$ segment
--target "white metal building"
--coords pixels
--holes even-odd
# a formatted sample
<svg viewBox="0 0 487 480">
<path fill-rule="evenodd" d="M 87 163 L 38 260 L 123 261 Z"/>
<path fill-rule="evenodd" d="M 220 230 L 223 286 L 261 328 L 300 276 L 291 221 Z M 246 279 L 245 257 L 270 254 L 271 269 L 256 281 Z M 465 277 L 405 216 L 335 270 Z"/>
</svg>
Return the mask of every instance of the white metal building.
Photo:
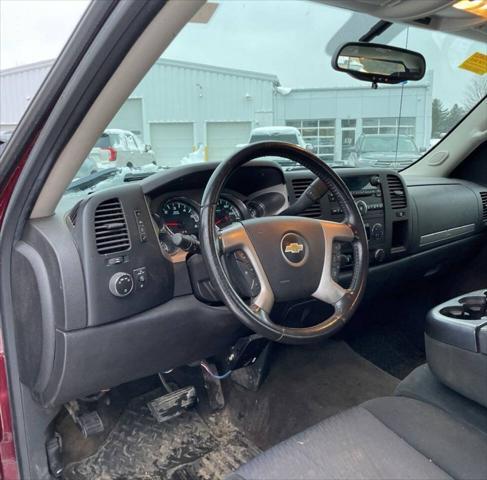
<svg viewBox="0 0 487 480">
<path fill-rule="evenodd" d="M 276 75 L 161 59 L 151 69 L 112 121 L 109 127 L 129 130 L 140 136 L 144 142 L 151 145 L 162 164 L 173 164 L 202 145 L 204 149 L 208 160 L 222 160 L 235 150 L 235 146 L 247 142 L 252 128 L 273 125 L 291 125 L 300 129 L 306 142 L 313 144 L 318 155 L 326 161 L 339 160 L 345 157 L 361 133 L 403 133 L 413 137 L 418 147 L 429 145 L 431 130 L 431 79 L 427 77 L 421 82 L 402 86 L 382 86 L 373 91 L 366 85 L 353 88 L 340 88 L 288 89 L 282 88 Z M 11 129 L 20 119 L 23 112 L 53 63 L 51 61 L 0 71 L 0 130 Z M 401 112 L 400 123 L 397 112 Z"/>
<path fill-rule="evenodd" d="M 50 60 L 12 68 L 0 71 L 0 131 L 9 130 L 13 129 L 20 120 L 29 103 L 34 96 L 52 66 L 54 61 Z"/>
</svg>

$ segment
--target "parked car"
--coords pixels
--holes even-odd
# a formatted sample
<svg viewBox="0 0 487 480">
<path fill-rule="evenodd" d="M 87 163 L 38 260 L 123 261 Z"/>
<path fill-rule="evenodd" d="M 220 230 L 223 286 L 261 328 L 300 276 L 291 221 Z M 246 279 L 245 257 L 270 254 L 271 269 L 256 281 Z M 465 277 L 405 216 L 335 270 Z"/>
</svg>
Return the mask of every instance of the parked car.
<svg viewBox="0 0 487 480">
<path fill-rule="evenodd" d="M 297 128 L 289 126 L 270 126 L 266 127 L 260 127 L 252 129 L 248 143 L 249 144 L 265 141 L 279 141 L 294 144 L 313 152 L 315 151 L 313 144 L 306 144 L 300 132 Z M 287 159 L 272 157 L 274 158 L 267 157 L 267 159 L 275 160 L 283 166 L 294 166 L 297 164 Z M 248 144 L 239 145 L 237 147 L 242 147 Z"/>
<path fill-rule="evenodd" d="M 264 141 L 280 141 L 295 144 L 314 152 L 313 145 L 305 143 L 303 138 L 300 132 L 297 128 L 289 126 L 270 126 L 268 127 L 259 127 L 252 130 L 250 135 L 249 144 Z"/>
<path fill-rule="evenodd" d="M 155 155 L 150 145 L 144 144 L 137 135 L 129 131 L 120 129 L 107 129 L 100 137 L 89 155 L 95 160 L 99 167 L 140 167 L 151 163 L 157 164 Z"/>
<path fill-rule="evenodd" d="M 382 167 L 400 169 L 407 167 L 417 159 L 420 155 L 420 151 L 416 145 L 412 137 L 404 135 L 384 134 L 362 134 L 358 139 L 354 148 L 351 152 L 348 162 L 353 166 L 358 167 Z"/>
</svg>

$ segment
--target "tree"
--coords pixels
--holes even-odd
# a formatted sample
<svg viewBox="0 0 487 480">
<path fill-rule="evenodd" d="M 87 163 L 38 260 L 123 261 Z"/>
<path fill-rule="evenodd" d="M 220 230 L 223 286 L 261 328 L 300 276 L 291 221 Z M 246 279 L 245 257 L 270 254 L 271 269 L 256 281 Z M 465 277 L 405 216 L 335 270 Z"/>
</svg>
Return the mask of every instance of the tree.
<svg viewBox="0 0 487 480">
<path fill-rule="evenodd" d="M 447 132 L 451 130 L 464 116 L 465 115 L 465 111 L 462 107 L 455 103 L 449 111 L 448 114 L 446 121 L 445 128 L 446 126 L 445 132 Z"/>
<path fill-rule="evenodd" d="M 466 90 L 464 105 L 467 111 L 471 109 L 482 99 L 487 95 L 487 75 L 483 75 L 472 80 Z"/>
<path fill-rule="evenodd" d="M 446 125 L 449 111 L 438 98 L 434 98 L 432 104 L 432 138 L 440 138 L 441 134 L 446 132 Z"/>
</svg>

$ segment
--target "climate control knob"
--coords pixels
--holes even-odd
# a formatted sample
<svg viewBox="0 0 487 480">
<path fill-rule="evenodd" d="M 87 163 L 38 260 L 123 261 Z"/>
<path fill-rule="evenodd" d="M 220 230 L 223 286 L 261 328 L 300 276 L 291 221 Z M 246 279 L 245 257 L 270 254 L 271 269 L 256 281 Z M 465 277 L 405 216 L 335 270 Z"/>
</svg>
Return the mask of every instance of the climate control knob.
<svg viewBox="0 0 487 480">
<path fill-rule="evenodd" d="M 115 296 L 120 297 L 124 297 L 130 294 L 134 287 L 134 282 L 131 274 L 123 272 L 117 272 L 110 278 L 109 285 L 109 289 L 111 293 Z"/>
<path fill-rule="evenodd" d="M 362 200 L 360 200 L 356 202 L 356 204 L 360 213 L 363 216 L 367 214 L 368 208 L 367 203 Z"/>
</svg>

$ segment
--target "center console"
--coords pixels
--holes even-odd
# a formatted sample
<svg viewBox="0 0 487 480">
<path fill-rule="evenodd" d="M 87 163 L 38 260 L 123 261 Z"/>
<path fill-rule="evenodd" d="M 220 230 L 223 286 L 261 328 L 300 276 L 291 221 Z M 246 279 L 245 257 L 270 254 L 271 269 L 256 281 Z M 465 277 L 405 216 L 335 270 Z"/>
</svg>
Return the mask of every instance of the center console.
<svg viewBox="0 0 487 480">
<path fill-rule="evenodd" d="M 487 407 L 487 290 L 479 290 L 452 299 L 432 309 L 427 316 L 425 339 L 427 358 L 431 369 L 444 384 L 465 396 Z"/>
<path fill-rule="evenodd" d="M 376 264 L 384 262 L 407 251 L 410 226 L 409 204 L 406 189 L 400 176 L 394 173 L 378 171 L 373 173 L 363 173 L 359 175 L 355 173 L 341 172 L 342 178 L 350 190 L 363 219 L 369 242 L 369 256 L 371 264 Z M 326 217 L 336 221 L 343 221 L 343 212 L 333 194 L 329 193 L 322 207 Z M 350 247 L 344 245 L 342 249 L 342 267 L 349 267 L 354 263 Z"/>
</svg>

